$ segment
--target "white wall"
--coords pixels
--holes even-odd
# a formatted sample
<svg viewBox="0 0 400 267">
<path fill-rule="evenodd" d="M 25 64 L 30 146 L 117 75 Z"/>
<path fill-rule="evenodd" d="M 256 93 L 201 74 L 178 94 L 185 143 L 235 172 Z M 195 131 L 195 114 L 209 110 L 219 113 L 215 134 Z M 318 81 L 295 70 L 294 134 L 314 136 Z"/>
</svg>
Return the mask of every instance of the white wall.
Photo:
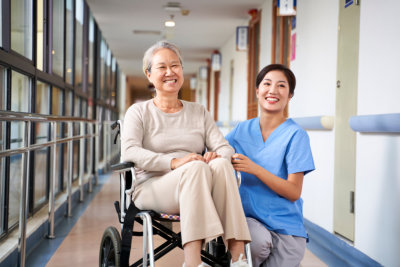
<svg viewBox="0 0 400 267">
<path fill-rule="evenodd" d="M 337 1 L 324 0 L 320 1 L 297 1 L 297 14 L 296 29 L 292 31 L 296 33 L 296 58 L 291 63 L 291 68 L 297 77 L 297 84 L 294 95 L 289 106 L 290 117 L 297 117 L 331 115 L 335 115 L 335 105 L 337 45 L 338 5 Z M 304 203 L 304 217 L 328 231 L 333 233 L 333 192 L 334 170 L 334 131 L 308 131 L 314 158 L 316 170 L 305 177 L 302 196 Z"/>
<path fill-rule="evenodd" d="M 400 258 L 399 250 L 400 246 L 400 135 L 376 134 L 363 134 L 357 133 L 357 142 L 356 191 L 355 216 L 356 220 L 355 235 L 355 246 L 359 249 L 385 266 L 399 266 Z M 399 64 L 400 60 L 400 21 L 398 17 L 398 11 L 400 7 L 400 2 L 396 0 L 389 0 L 384 3 L 369 0 L 361 2 L 359 65 L 358 115 L 389 113 L 399 113 L 400 86 L 398 80 L 400 72 Z"/>
<path fill-rule="evenodd" d="M 264 67 L 271 63 L 272 40 L 272 0 L 266 0 L 262 6 L 261 9 L 261 23 L 260 30 L 261 34 L 260 39 L 260 64 L 259 68 L 260 70 Z"/>
<path fill-rule="evenodd" d="M 232 120 L 237 121 L 241 121 L 246 120 L 247 116 L 247 65 L 248 63 L 247 52 L 240 51 L 236 51 L 236 36 L 235 29 L 233 29 L 231 38 L 220 48 L 222 59 L 222 66 L 220 80 L 219 109 L 218 117 L 220 122 L 229 120 L 229 109 L 228 104 L 229 98 L 230 66 L 231 59 L 234 63 L 233 92 L 233 99 Z M 244 21 L 242 25 L 237 25 L 240 26 L 247 25 L 249 21 Z"/>
</svg>

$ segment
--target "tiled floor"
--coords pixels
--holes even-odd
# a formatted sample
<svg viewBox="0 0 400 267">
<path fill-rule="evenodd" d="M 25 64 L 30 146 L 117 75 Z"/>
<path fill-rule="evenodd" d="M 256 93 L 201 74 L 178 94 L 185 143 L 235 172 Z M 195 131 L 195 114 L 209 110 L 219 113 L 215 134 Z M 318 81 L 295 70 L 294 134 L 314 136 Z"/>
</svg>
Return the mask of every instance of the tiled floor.
<svg viewBox="0 0 400 267">
<path fill-rule="evenodd" d="M 120 226 L 117 219 L 113 204 L 119 197 L 119 180 L 114 174 L 106 183 L 90 204 L 85 212 L 79 219 L 68 235 L 59 247 L 46 266 L 49 267 L 57 267 L 72 266 L 76 267 L 85 266 L 98 266 L 100 245 L 103 232 L 108 226 L 115 226 L 118 230 Z M 156 267 L 182 266 L 183 258 L 183 251 L 177 248 L 156 262 Z M 307 250 L 301 265 L 303 267 L 321 267 L 328 266 Z M 142 240 L 138 237 L 134 237 L 133 242 L 133 248 L 131 252 L 131 262 L 139 257 L 142 252 L 140 245 Z M 162 241 L 160 237 L 155 237 L 156 244 Z M 173 227 L 179 227 L 178 225 Z"/>
</svg>

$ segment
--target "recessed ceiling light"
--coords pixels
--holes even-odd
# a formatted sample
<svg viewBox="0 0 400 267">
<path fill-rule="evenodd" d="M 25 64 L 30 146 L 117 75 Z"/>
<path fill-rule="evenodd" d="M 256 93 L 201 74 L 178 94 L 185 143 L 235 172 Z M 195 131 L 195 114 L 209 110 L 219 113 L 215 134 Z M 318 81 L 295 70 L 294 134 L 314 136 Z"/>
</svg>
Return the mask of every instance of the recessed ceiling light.
<svg viewBox="0 0 400 267">
<path fill-rule="evenodd" d="M 175 21 L 173 20 L 174 16 L 175 15 L 171 15 L 171 18 L 169 20 L 165 21 L 165 26 L 168 27 L 175 27 Z"/>
</svg>

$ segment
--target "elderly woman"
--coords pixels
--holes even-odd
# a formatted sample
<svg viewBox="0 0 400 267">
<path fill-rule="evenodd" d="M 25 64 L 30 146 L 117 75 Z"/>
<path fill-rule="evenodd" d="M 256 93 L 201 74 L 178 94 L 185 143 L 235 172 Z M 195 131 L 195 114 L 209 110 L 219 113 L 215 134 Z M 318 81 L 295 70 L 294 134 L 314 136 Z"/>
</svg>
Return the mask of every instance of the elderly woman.
<svg viewBox="0 0 400 267">
<path fill-rule="evenodd" d="M 122 160 L 134 162 L 138 170 L 137 175 L 138 181 L 133 200 L 138 208 L 173 214 L 180 214 L 182 240 L 184 252 L 184 266 L 189 267 L 203 266 L 200 255 L 202 244 L 222 235 L 232 256 L 231 266 L 249 266 L 243 256 L 245 243 L 250 241 L 250 235 L 242 207 L 233 168 L 229 160 L 235 151 L 226 141 L 208 112 L 199 104 L 178 100 L 178 94 L 184 81 L 181 55 L 178 48 L 172 43 L 161 41 L 152 46 L 145 52 L 143 60 L 143 69 L 148 79 L 155 87 L 156 95 L 153 99 L 132 105 L 126 112 L 122 137 Z M 205 148 L 209 151 L 202 155 Z"/>
</svg>

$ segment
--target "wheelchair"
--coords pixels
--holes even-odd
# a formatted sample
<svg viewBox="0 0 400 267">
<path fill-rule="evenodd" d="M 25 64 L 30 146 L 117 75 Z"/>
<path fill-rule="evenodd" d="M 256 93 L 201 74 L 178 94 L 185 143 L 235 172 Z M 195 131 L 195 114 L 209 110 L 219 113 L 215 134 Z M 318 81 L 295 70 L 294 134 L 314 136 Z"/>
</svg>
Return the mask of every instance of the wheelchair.
<svg viewBox="0 0 400 267">
<path fill-rule="evenodd" d="M 124 267 L 128 266 L 133 267 L 149 266 L 154 267 L 154 262 L 161 258 L 176 247 L 183 249 L 180 232 L 175 232 L 163 224 L 163 222 L 179 223 L 180 219 L 179 215 L 175 215 L 160 213 L 150 210 L 141 210 L 137 208 L 132 200 L 132 195 L 134 191 L 136 178 L 135 175 L 134 163 L 130 162 L 121 162 L 111 166 L 111 171 L 119 173 L 120 181 L 120 201 L 115 201 L 114 204 L 118 219 L 121 224 L 121 233 L 115 227 L 111 226 L 104 231 L 100 246 L 99 263 L 99 267 Z M 204 263 L 214 267 L 221 267 L 230 266 L 231 255 L 226 250 L 221 237 L 220 237 L 206 244 L 205 248 L 201 252 L 201 258 Z M 142 258 L 129 265 L 129 260 L 133 236 L 143 236 L 143 251 Z M 112 129 L 119 128 L 114 140 L 116 144 L 118 135 L 122 130 L 122 121 L 118 120 L 111 127 Z M 164 242 L 154 249 L 153 235 L 157 235 L 163 238 Z M 250 249 L 250 244 L 245 245 L 245 253 L 250 266 L 252 267 Z M 141 224 L 143 231 L 134 231 L 134 222 Z"/>
</svg>

